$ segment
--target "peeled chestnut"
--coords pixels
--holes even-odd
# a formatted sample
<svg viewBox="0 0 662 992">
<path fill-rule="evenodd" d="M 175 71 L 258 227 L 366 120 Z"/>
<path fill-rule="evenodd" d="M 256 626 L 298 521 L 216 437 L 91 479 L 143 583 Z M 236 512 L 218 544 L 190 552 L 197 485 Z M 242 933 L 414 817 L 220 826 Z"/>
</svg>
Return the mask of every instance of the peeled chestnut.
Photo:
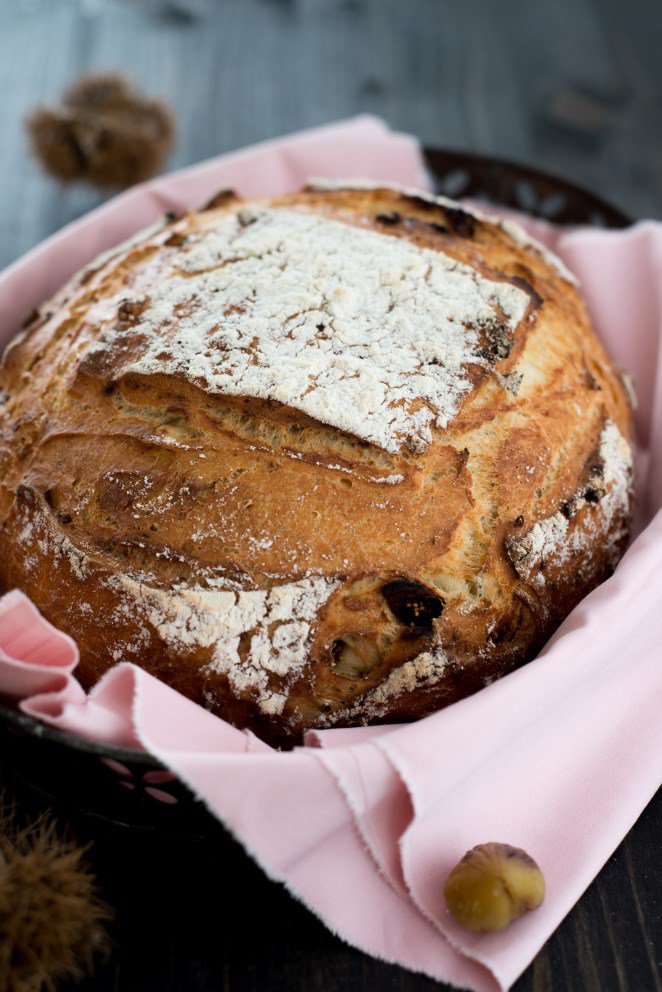
<svg viewBox="0 0 662 992">
<path fill-rule="evenodd" d="M 503 929 L 526 912 L 536 908 L 542 903 L 545 893 L 544 876 L 536 863 L 524 850 L 505 844 L 493 842 L 477 846 L 467 852 L 451 872 L 446 882 L 444 893 L 447 906 L 456 921 L 468 931 L 497 931 Z"/>
<path fill-rule="evenodd" d="M 368 638 L 348 633 L 343 639 L 336 640 L 332 648 L 332 655 L 334 662 L 333 670 L 337 674 L 347 678 L 359 679 L 369 675 L 377 666 L 381 658 L 377 644 Z"/>
</svg>

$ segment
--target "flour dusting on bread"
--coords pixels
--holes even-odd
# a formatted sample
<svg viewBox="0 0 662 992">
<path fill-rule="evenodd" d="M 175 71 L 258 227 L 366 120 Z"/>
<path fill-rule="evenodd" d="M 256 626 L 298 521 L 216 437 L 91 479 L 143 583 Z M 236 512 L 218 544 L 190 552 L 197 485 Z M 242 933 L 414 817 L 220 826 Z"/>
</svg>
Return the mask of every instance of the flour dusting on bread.
<svg viewBox="0 0 662 992">
<path fill-rule="evenodd" d="M 254 698 L 262 712 L 275 714 L 281 712 L 288 695 L 283 690 L 288 682 L 305 664 L 309 639 L 318 614 L 338 583 L 322 577 L 312 577 L 269 589 L 237 592 L 194 587 L 165 590 L 147 585 L 125 575 L 117 575 L 106 581 L 123 596 L 126 608 L 151 624 L 165 644 L 185 652 L 199 648 L 212 649 L 212 661 L 207 664 L 208 671 L 224 674 L 238 698 Z M 269 673 L 281 676 L 280 691 L 275 692 L 269 689 Z M 240 652 L 240 639 L 251 633 L 246 652 Z"/>
<path fill-rule="evenodd" d="M 394 669 L 382 683 L 364 695 L 357 706 L 334 714 L 327 718 L 325 722 L 330 726 L 340 720 L 366 722 L 380 719 L 387 715 L 394 702 L 409 694 L 431 688 L 439 683 L 444 677 L 446 670 L 451 663 L 441 647 L 435 646 L 432 650 L 423 652 Z"/>
<path fill-rule="evenodd" d="M 481 210 L 463 201 L 461 208 L 466 213 L 482 223 L 491 224 L 502 229 L 519 245 L 546 261 L 563 279 L 572 285 L 579 286 L 579 281 L 558 256 L 526 231 L 521 224 L 511 218 L 506 218 Z M 393 183 L 367 180 L 319 178 L 310 178 L 307 185 L 312 189 L 332 191 L 345 189 L 356 190 L 373 190 L 386 189 L 443 207 L 449 207 L 454 210 L 458 208 L 458 202 L 445 196 Z"/>
<path fill-rule="evenodd" d="M 537 586 L 545 586 L 543 570 L 548 560 L 560 563 L 567 561 L 578 552 L 589 553 L 595 546 L 598 533 L 605 536 L 607 554 L 613 555 L 629 524 L 629 508 L 632 495 L 633 473 L 633 461 L 631 448 L 614 423 L 608 420 L 600 436 L 599 463 L 594 468 L 597 474 L 554 514 L 536 523 L 522 538 L 509 540 L 506 545 L 515 568 L 522 578 Z M 596 493 L 596 477 L 600 488 Z M 578 516 L 581 510 L 589 511 Z"/>
<path fill-rule="evenodd" d="M 89 354 L 127 351 L 123 373 L 180 375 L 202 386 L 208 393 L 272 399 L 394 453 L 406 446 L 423 451 L 432 441 L 431 425 L 447 428 L 471 387 L 468 368 L 485 362 L 480 353 L 481 328 L 493 326 L 512 338 L 530 303 L 529 294 L 509 281 L 491 279 L 442 252 L 309 213 L 265 208 L 225 216 L 182 251 L 178 270 L 152 291 L 122 299 L 123 307 L 136 310 L 136 319 L 107 333 Z"/>
</svg>

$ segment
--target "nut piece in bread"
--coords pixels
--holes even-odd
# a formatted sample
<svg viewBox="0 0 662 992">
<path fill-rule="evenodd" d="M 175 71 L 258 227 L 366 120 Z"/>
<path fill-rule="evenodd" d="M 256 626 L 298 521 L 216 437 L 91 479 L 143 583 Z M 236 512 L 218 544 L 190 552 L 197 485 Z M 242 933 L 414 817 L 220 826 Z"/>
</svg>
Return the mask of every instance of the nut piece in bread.
<svg viewBox="0 0 662 992">
<path fill-rule="evenodd" d="M 356 184 L 306 188 L 297 194 L 246 203 L 225 192 L 205 210 L 163 223 L 97 260 L 41 309 L 7 351 L 0 369 L 0 587 L 23 589 L 49 620 L 76 638 L 82 655 L 78 675 L 87 687 L 118 661 L 134 662 L 228 720 L 276 742 L 298 739 L 306 729 L 415 719 L 473 692 L 531 658 L 575 604 L 612 571 L 627 542 L 632 506 L 631 412 L 625 388 L 589 323 L 578 289 L 561 263 L 515 227 L 415 191 Z"/>
</svg>

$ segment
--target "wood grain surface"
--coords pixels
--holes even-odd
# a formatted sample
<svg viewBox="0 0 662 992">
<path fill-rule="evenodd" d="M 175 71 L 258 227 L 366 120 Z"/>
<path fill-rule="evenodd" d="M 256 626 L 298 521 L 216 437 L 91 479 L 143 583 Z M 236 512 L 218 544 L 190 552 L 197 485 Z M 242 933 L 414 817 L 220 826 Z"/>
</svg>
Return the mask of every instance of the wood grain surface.
<svg viewBox="0 0 662 992">
<path fill-rule="evenodd" d="M 260 139 L 365 111 L 382 115 L 392 126 L 415 133 L 426 143 L 508 157 L 542 167 L 585 185 L 636 217 L 662 217 L 662 13 L 656 0 L 352 0 L 0 0 L 0 268 L 104 198 L 90 188 L 62 188 L 41 174 L 27 152 L 22 120 L 36 104 L 52 102 L 80 72 L 126 70 L 146 91 L 165 97 L 178 120 L 178 146 L 168 165 L 175 168 Z M 279 887 L 270 883 L 223 833 L 202 843 L 185 845 L 163 837 L 130 834 L 60 812 L 60 820 L 72 823 L 81 839 L 95 841 L 91 856 L 107 897 L 118 909 L 113 957 L 81 989 L 85 992 L 271 992 L 277 990 L 432 992 L 435 982 L 372 960 L 341 943 Z M 518 992 L 647 992 L 660 989 L 660 817 L 662 802 L 658 796 L 514 989 Z M 30 809 L 44 805 L 5 775 L 5 788 Z"/>
</svg>

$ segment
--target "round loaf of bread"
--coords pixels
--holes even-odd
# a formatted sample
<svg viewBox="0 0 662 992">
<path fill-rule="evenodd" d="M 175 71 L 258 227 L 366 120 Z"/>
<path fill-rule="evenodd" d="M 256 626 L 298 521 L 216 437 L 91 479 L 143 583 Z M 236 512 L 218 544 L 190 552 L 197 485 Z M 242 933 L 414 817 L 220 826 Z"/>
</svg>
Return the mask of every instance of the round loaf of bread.
<svg viewBox="0 0 662 992">
<path fill-rule="evenodd" d="M 38 312 L 7 350 L 0 371 L 0 587 L 23 589 L 49 620 L 75 638 L 80 648 L 79 678 L 87 688 L 117 662 L 133 662 L 231 722 L 276 743 L 298 740 L 307 729 L 413 719 L 468 695 L 531 658 L 575 604 L 612 571 L 628 538 L 632 500 L 631 413 L 627 390 L 592 329 L 574 280 L 561 263 L 509 222 L 489 219 L 447 200 L 403 189 L 322 183 L 288 196 L 250 202 L 222 192 L 204 211 L 165 221 L 96 260 Z"/>
</svg>

